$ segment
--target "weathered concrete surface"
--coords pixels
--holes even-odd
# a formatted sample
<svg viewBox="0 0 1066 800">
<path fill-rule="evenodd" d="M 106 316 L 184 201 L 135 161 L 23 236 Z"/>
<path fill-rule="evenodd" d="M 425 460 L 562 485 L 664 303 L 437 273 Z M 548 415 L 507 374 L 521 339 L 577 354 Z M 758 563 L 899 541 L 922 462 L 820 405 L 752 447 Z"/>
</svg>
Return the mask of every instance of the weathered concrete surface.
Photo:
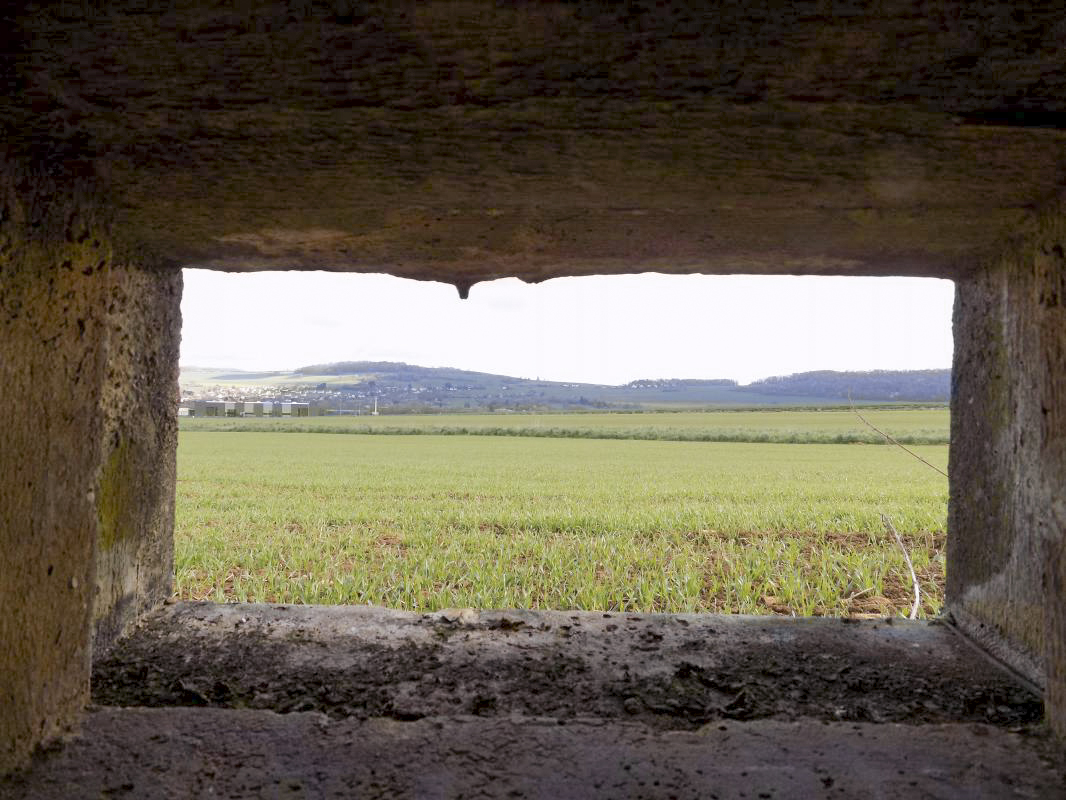
<svg viewBox="0 0 1066 800">
<path fill-rule="evenodd" d="M 30 170 L 0 161 L 0 476 L 0 671 L 0 773 L 19 761 L 37 744 L 74 723 L 88 698 L 93 621 L 103 640 L 117 633 L 134 615 L 166 597 L 171 580 L 175 375 L 180 274 L 172 269 L 148 271 L 116 255 L 92 190 L 62 171 Z"/>
<path fill-rule="evenodd" d="M 1063 182 L 1066 168 L 1066 20 L 1046 3 L 947 2 L 920 7 L 904 0 L 869 4 L 857 2 L 656 3 L 324 2 L 261 2 L 239 6 L 219 0 L 181 0 L 149 13 L 135 0 L 107 3 L 106 12 L 76 4 L 17 1 L 10 32 L 14 90 L 6 104 L 16 132 L 80 156 L 111 177 L 124 238 L 147 243 L 178 264 L 226 269 L 302 268 L 377 271 L 468 285 L 503 275 L 539 280 L 559 275 L 634 271 L 962 275 Z"/>
<path fill-rule="evenodd" d="M 103 420 L 101 468 L 97 501 L 99 524 L 96 558 L 93 644 L 95 649 L 103 650 L 138 616 L 163 602 L 171 592 L 173 569 L 173 531 L 177 433 L 176 408 L 178 397 L 178 349 L 180 337 L 181 271 L 174 269 L 151 269 L 118 263 L 111 269 L 106 297 L 108 358 L 105 385 L 100 411 Z"/>
<path fill-rule="evenodd" d="M 18 195 L 19 177 L 4 169 L 0 161 L 0 475 L 0 677 L 0 774 L 28 755 L 34 746 L 72 724 L 88 699 L 94 540 L 97 532 L 95 496 L 99 465 L 100 409 L 107 355 L 106 277 L 111 255 L 109 244 L 90 212 L 79 214 L 65 188 L 37 175 L 35 196 Z"/>
<path fill-rule="evenodd" d="M 501 797 L 548 798 L 863 798 L 1039 798 L 1049 800 L 1066 797 L 1066 780 L 1061 763 L 1040 739 L 977 724 L 921 726 L 769 721 L 714 723 L 692 732 L 658 732 L 639 724 L 592 718 L 563 720 L 517 716 L 491 719 L 472 717 L 428 718 L 414 722 L 383 720 L 333 720 L 316 713 L 277 715 L 269 711 L 186 709 L 98 709 L 90 714 L 80 738 L 37 759 L 29 773 L 0 781 L 0 798 L 35 800 L 76 797 L 229 798 L 318 798 L 322 797 L 417 798 Z"/>
<path fill-rule="evenodd" d="M 1043 711 L 1041 702 L 943 626 L 923 623 L 744 617 L 719 615 L 613 614 L 586 612 L 448 612 L 425 615 L 368 607 L 319 607 L 205 603 L 169 605 L 150 616 L 93 668 L 93 702 L 118 706 L 206 705 L 288 711 L 320 711 L 334 717 L 392 717 L 403 720 L 454 714 L 550 716 L 565 719 L 587 716 L 629 718 L 657 728 L 689 730 L 712 720 L 770 718 L 926 723 L 975 722 L 1015 725 L 1039 723 Z"/>
<path fill-rule="evenodd" d="M 947 594 L 948 606 L 960 625 L 985 646 L 1047 687 L 1048 715 L 1056 729 L 1066 735 L 1066 560 L 1066 302 L 1066 214 L 1059 204 L 1017 234 L 1002 256 L 957 285 L 955 321 L 955 361 L 953 375 Z"/>
</svg>

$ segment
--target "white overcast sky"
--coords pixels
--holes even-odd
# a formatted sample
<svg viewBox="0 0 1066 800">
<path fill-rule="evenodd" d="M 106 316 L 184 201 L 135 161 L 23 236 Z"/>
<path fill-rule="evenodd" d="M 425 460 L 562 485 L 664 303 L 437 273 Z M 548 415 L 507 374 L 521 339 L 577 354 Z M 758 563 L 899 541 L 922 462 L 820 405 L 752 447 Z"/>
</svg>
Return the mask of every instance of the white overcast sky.
<svg viewBox="0 0 1066 800">
<path fill-rule="evenodd" d="M 239 274 L 186 269 L 183 303 L 181 365 L 259 370 L 286 370 L 316 363 L 352 360 L 402 361 L 423 366 L 447 366 L 531 378 L 616 384 L 640 378 L 734 378 L 743 383 L 762 377 L 819 369 L 849 370 L 942 368 L 951 366 L 953 283 L 935 279 L 668 275 L 654 274 L 560 278 L 532 286 L 513 279 L 476 284 L 467 300 L 460 300 L 454 286 L 374 274 L 283 272 Z"/>
</svg>

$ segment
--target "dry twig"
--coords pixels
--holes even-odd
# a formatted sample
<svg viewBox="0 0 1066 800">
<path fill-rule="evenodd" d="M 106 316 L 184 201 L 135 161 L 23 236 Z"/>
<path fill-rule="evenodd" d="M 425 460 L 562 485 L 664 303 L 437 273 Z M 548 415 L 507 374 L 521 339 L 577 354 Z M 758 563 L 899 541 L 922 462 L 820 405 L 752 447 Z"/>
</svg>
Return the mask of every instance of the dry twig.
<svg viewBox="0 0 1066 800">
<path fill-rule="evenodd" d="M 849 604 L 861 597 L 873 591 L 875 587 L 871 587 L 853 592 L 844 598 L 845 602 Z"/>
<path fill-rule="evenodd" d="M 940 474 L 947 478 L 949 477 L 947 472 L 932 464 L 928 461 L 893 438 L 893 437 L 879 429 L 867 420 L 852 404 L 852 410 L 864 424 L 883 437 L 890 443 L 898 447 Z M 850 392 L 849 394 L 849 403 L 850 401 Z"/>
<path fill-rule="evenodd" d="M 909 617 L 912 620 L 916 619 L 920 604 L 920 593 L 919 582 L 908 552 L 900 535 L 895 528 L 891 521 L 886 515 L 882 514 L 881 517 L 886 528 L 895 538 L 902 551 L 905 562 L 910 572 L 913 584 L 914 592 L 914 600 Z"/>
</svg>

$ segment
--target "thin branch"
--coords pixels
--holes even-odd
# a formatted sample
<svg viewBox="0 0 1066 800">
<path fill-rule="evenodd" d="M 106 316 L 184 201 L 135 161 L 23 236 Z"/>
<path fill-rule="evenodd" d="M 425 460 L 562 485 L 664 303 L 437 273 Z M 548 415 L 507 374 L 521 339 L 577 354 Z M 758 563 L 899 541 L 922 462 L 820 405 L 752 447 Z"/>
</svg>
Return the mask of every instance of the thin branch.
<svg viewBox="0 0 1066 800">
<path fill-rule="evenodd" d="M 895 538 L 902 551 L 905 562 L 910 572 L 913 584 L 914 592 L 914 600 L 909 617 L 912 620 L 916 619 L 920 604 L 920 593 L 919 582 L 908 552 L 900 535 L 895 528 L 891 521 L 886 515 L 882 514 L 881 517 L 886 528 Z"/>
<path fill-rule="evenodd" d="M 946 478 L 949 478 L 948 473 L 928 461 L 893 438 L 893 437 L 879 429 L 867 420 L 855 407 L 852 402 L 852 410 L 864 424 L 883 437 L 890 443 L 898 447 Z M 850 393 L 849 394 L 849 402 L 851 402 Z"/>
<path fill-rule="evenodd" d="M 856 591 L 850 594 L 844 598 L 845 602 L 849 604 L 860 597 L 873 591 L 874 587 L 871 586 L 865 589 Z"/>
</svg>

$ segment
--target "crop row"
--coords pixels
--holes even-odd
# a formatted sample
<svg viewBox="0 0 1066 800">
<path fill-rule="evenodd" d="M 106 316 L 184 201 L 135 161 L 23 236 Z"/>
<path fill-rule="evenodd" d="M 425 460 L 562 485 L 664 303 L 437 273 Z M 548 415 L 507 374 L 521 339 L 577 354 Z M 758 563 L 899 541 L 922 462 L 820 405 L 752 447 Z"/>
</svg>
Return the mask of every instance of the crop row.
<svg viewBox="0 0 1066 800">
<path fill-rule="evenodd" d="M 176 551 L 178 591 L 181 597 L 269 602 L 370 603 L 420 611 L 459 606 L 809 614 L 897 613 L 909 606 L 911 583 L 898 544 L 882 529 L 881 514 L 889 516 L 900 531 L 922 581 L 924 614 L 937 613 L 942 597 L 947 480 L 895 448 L 426 435 L 377 437 L 252 433 L 240 436 L 184 431 L 180 440 Z M 930 462 L 946 464 L 945 446 L 916 448 Z"/>
</svg>

